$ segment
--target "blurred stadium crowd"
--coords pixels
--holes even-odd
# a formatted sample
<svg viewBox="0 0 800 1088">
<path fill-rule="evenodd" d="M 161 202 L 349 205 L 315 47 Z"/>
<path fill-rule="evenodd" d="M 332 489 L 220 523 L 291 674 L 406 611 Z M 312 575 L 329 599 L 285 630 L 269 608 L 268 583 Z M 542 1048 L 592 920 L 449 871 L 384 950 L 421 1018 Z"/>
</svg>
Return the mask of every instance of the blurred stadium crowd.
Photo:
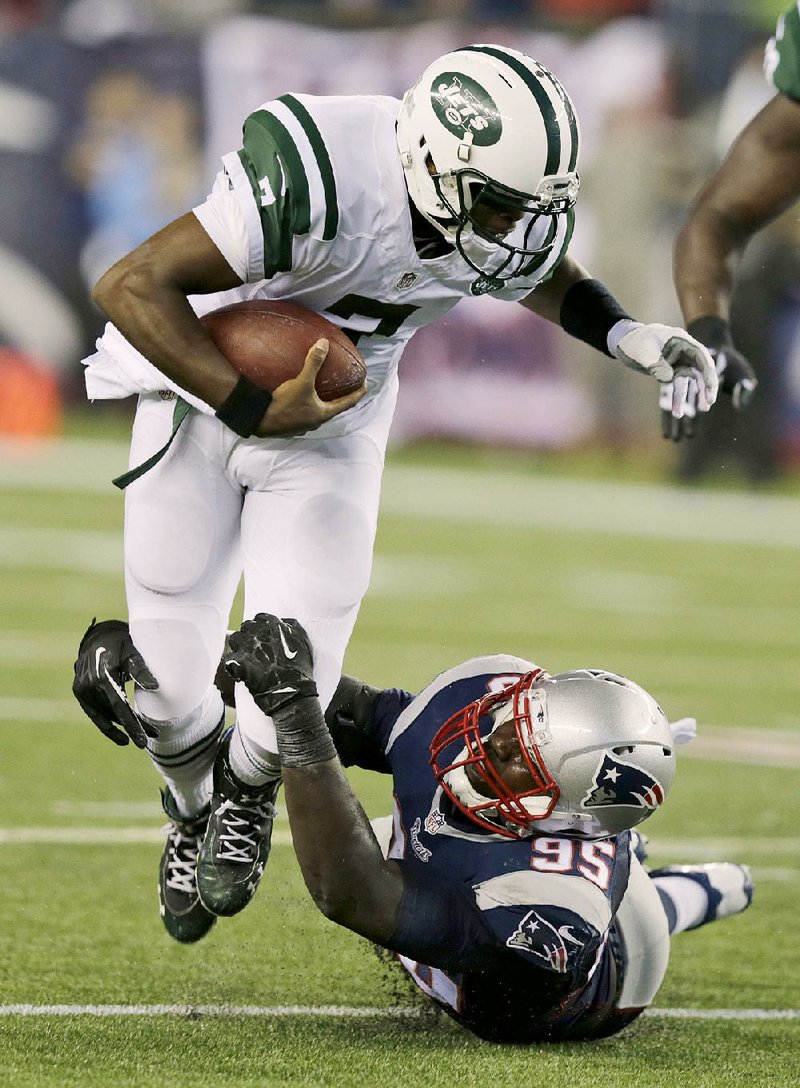
<svg viewBox="0 0 800 1088">
<path fill-rule="evenodd" d="M 402 94 L 429 59 L 467 41 L 499 41 L 522 49 L 552 67 L 576 101 L 583 132 L 580 193 L 574 250 L 640 320 L 680 321 L 671 278 L 671 245 L 689 200 L 737 132 L 769 97 L 761 72 L 761 54 L 785 0 L 192 0 L 3 0 L 0 4 L 0 435 L 58 433 L 63 406 L 83 400 L 81 361 L 104 324 L 90 300 L 91 285 L 114 261 L 161 226 L 203 199 L 222 153 L 238 146 L 241 121 L 258 104 L 282 92 Z M 531 336 L 531 315 L 487 297 L 463 303 L 448 320 L 417 335 L 404 358 L 394 441 L 437 435 L 543 448 L 565 448 L 596 443 L 621 451 L 654 447 L 660 440 L 657 406 L 651 386 L 542 323 L 538 336 Z M 759 395 L 744 417 L 715 408 L 701 437 L 676 451 L 675 472 L 694 479 L 733 459 L 751 482 L 769 479 L 800 464 L 800 233 L 791 212 L 756 240 L 741 269 L 733 316 L 737 342 L 759 371 Z"/>
</svg>

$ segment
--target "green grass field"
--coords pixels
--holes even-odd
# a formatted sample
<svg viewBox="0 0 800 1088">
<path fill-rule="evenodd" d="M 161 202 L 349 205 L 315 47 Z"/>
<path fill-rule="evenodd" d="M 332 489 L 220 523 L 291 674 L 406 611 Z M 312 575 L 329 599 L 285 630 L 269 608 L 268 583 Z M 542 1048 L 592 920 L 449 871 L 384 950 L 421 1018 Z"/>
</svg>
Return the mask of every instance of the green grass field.
<svg viewBox="0 0 800 1088">
<path fill-rule="evenodd" d="M 168 939 L 157 916 L 156 883 L 162 827 L 155 774 L 140 751 L 114 748 L 82 717 L 69 692 L 78 638 L 92 616 L 124 615 L 121 570 L 121 498 L 107 482 L 126 462 L 120 443 L 75 438 L 50 452 L 0 453 L 0 779 L 3 808 L 0 823 L 0 1087 L 5 1088 L 178 1088 L 506 1086 L 714 1088 L 727 1085 L 787 1086 L 800 1084 L 800 948 L 795 921 L 800 893 L 800 841 L 797 830 L 800 771 L 800 485 L 792 481 L 767 494 L 727 489 L 679 490 L 657 483 L 659 472 L 615 471 L 580 457 L 570 462 L 448 448 L 399 452 L 389 459 L 373 582 L 348 653 L 346 669 L 376 684 L 421 685 L 440 669 L 472 653 L 503 650 L 531 657 L 552 671 L 596 664 L 629 674 L 656 694 L 670 716 L 697 715 L 702 735 L 681 757 L 677 782 L 664 811 L 647 824 L 653 862 L 731 859 L 751 864 L 757 884 L 755 906 L 741 917 L 675 939 L 668 975 L 652 1012 L 620 1037 L 595 1045 L 503 1049 L 479 1042 L 446 1021 L 420 1015 L 416 1000 L 364 943 L 318 916 L 303 888 L 283 818 L 263 888 L 244 914 L 221 922 L 201 945 L 181 948 Z M 358 773 L 352 779 L 371 817 L 390 810 L 386 781 Z"/>
</svg>

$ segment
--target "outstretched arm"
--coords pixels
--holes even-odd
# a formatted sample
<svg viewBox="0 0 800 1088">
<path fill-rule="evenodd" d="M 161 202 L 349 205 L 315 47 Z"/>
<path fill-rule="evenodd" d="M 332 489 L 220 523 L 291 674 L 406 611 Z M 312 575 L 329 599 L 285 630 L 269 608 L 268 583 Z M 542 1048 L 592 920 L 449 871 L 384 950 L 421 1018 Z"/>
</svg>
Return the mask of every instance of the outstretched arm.
<svg viewBox="0 0 800 1088">
<path fill-rule="evenodd" d="M 718 387 L 718 374 L 711 356 L 701 343 L 682 329 L 660 324 L 643 324 L 632 319 L 603 284 L 592 278 L 579 263 L 567 254 L 549 279 L 523 299 L 521 304 L 533 312 L 561 326 L 566 332 L 603 353 L 617 359 L 630 368 L 655 378 L 666 392 L 668 414 L 679 421 L 689 406 L 707 412 L 715 401 Z"/>
<path fill-rule="evenodd" d="M 742 131 L 718 169 L 706 182 L 693 202 L 685 223 L 676 238 L 674 253 L 674 272 L 676 289 L 686 324 L 709 314 L 727 318 L 735 259 L 749 239 L 800 197 L 800 103 L 778 93 Z"/>
<path fill-rule="evenodd" d="M 729 306 L 737 260 L 750 238 L 800 197 L 800 103 L 778 93 L 742 131 L 718 169 L 709 178 L 694 201 L 674 245 L 674 280 L 687 330 L 710 349 L 720 380 L 720 388 L 730 396 L 737 411 L 746 408 L 759 383 L 751 364 L 735 347 L 728 322 Z M 662 420 L 664 436 L 676 440 L 693 435 L 693 412 L 687 412 L 684 419 L 671 419 L 666 402 L 662 400 Z"/>
<path fill-rule="evenodd" d="M 127 622 L 120 620 L 93 621 L 82 637 L 74 667 L 73 693 L 85 713 L 109 739 L 120 745 L 129 744 L 129 736 L 137 746 L 144 747 L 148 736 L 156 736 L 155 728 L 137 715 L 126 694 L 126 685 L 131 682 L 149 691 L 157 687 L 155 679 L 131 640 Z M 343 767 L 356 766 L 386 774 L 391 773 L 389 764 L 372 728 L 372 710 L 380 691 L 353 677 L 343 676 L 324 716 Z M 230 654 L 229 631 L 214 680 L 226 707 L 235 708 L 235 682 L 226 668 L 226 662 Z M 124 727 L 125 733 L 115 727 L 118 723 Z"/>
<path fill-rule="evenodd" d="M 313 679 L 312 655 L 305 632 L 297 621 L 261 614 L 243 624 L 241 630 L 230 637 L 230 652 L 226 665 L 233 678 L 246 684 L 260 709 L 275 722 L 282 767 L 285 800 L 296 854 L 307 887 L 318 908 L 333 921 L 377 943 L 386 943 L 396 928 L 405 885 L 400 867 L 394 862 L 385 860 L 368 820 L 346 778 L 324 718 Z"/>
</svg>

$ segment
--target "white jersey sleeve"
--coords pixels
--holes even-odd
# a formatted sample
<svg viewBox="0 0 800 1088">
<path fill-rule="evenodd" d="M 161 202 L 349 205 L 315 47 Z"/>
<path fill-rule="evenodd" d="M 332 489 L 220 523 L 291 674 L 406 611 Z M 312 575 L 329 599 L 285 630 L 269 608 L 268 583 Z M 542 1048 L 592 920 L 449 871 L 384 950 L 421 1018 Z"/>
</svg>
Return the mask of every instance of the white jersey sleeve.
<svg viewBox="0 0 800 1088">
<path fill-rule="evenodd" d="M 223 169 L 217 175 L 212 191 L 204 203 L 194 208 L 193 212 L 209 236 L 233 270 L 244 283 L 248 281 L 250 249 L 245 218 L 240 203 L 233 191 L 229 176 Z"/>
</svg>

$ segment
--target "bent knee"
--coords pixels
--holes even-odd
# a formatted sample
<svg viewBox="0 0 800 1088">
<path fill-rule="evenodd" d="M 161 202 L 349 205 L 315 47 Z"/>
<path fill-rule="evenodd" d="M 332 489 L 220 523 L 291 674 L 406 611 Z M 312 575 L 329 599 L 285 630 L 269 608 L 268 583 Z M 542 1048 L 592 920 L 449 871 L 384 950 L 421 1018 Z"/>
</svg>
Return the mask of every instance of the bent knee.
<svg viewBox="0 0 800 1088">
<path fill-rule="evenodd" d="M 151 497 L 141 497 L 130 503 L 126 514 L 125 545 L 127 574 L 142 587 L 157 593 L 175 595 L 188 592 L 204 580 L 214 556 L 216 541 L 215 515 L 210 502 L 201 494 L 165 488 Z"/>
</svg>

